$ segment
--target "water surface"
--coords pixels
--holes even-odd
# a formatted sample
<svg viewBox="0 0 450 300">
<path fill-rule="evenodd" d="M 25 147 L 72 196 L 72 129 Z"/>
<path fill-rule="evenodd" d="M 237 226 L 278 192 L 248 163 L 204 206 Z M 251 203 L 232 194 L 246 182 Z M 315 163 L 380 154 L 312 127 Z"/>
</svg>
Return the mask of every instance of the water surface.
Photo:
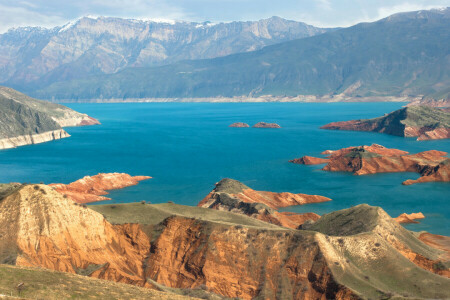
<svg viewBox="0 0 450 300">
<path fill-rule="evenodd" d="M 288 211 L 325 213 L 363 203 L 381 206 L 393 217 L 405 212 L 423 212 L 427 218 L 419 224 L 407 225 L 412 230 L 426 230 L 433 233 L 450 235 L 449 217 L 450 213 L 449 199 L 450 183 L 428 183 L 406 186 L 400 185 L 403 180 L 419 177 L 414 173 L 399 173 L 356 176 L 346 173 L 320 171 L 321 166 L 307 166 L 291 164 L 288 160 L 306 155 L 319 156 L 323 150 L 376 143 L 392 148 L 398 148 L 413 153 L 432 149 L 450 151 L 450 140 L 416 142 L 413 138 L 404 138 L 375 133 L 319 130 L 320 125 L 335 121 L 375 117 L 402 107 L 403 103 L 330 103 L 326 104 L 284 103 L 128 103 L 124 104 L 69 104 L 71 108 L 98 118 L 102 122 L 101 126 L 66 128 L 73 137 L 48 143 L 0 151 L 0 182 L 59 182 L 66 183 L 101 172 L 124 172 L 134 175 L 148 175 L 154 178 L 136 186 L 111 192 L 112 202 L 132 202 L 144 200 L 156 203 L 171 201 L 181 204 L 195 205 L 214 187 L 214 183 L 225 177 L 237 179 L 257 190 L 317 194 L 333 198 L 331 202 L 287 208 Z M 228 128 L 232 122 L 245 122 L 251 125 L 259 121 L 276 122 L 284 128 L 277 129 Z"/>
</svg>

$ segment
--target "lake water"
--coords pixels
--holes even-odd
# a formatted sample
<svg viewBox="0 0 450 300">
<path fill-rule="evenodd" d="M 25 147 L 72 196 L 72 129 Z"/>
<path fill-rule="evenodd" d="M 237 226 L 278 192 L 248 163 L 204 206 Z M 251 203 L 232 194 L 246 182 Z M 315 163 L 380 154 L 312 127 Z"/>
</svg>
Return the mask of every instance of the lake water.
<svg viewBox="0 0 450 300">
<path fill-rule="evenodd" d="M 431 149 L 450 151 L 450 140 L 418 142 L 411 138 L 404 138 L 374 133 L 320 130 L 319 126 L 334 121 L 376 117 L 400 108 L 404 103 L 330 103 L 326 104 L 284 103 L 129 103 L 125 104 L 69 104 L 71 108 L 97 118 L 102 122 L 101 126 L 66 128 L 72 137 L 52 142 L 0 151 L 0 182 L 23 182 L 68 183 L 87 175 L 94 175 L 100 172 L 123 172 L 135 175 L 148 175 L 154 177 L 135 186 L 111 192 L 112 202 L 132 202 L 144 200 L 156 203 L 171 201 L 181 204 L 195 205 L 210 192 L 216 182 L 225 177 L 237 179 L 254 189 L 267 191 L 318 194 L 333 198 L 331 202 L 292 207 L 285 210 L 300 212 L 315 212 L 321 214 L 363 203 L 380 206 L 393 217 L 405 212 L 423 212 L 426 217 L 420 224 L 406 225 L 411 230 L 424 230 L 438 234 L 450 235 L 450 207 L 449 202 L 450 183 L 429 183 L 404 186 L 400 183 L 407 179 L 419 177 L 414 173 L 398 173 L 357 176 L 347 173 L 321 171 L 321 166 L 307 166 L 291 164 L 288 160 L 306 155 L 319 156 L 323 150 L 376 143 L 391 148 L 397 148 L 414 153 Z M 229 128 L 229 124 L 240 121 L 253 124 L 259 121 L 276 122 L 284 128 L 277 129 Z"/>
</svg>

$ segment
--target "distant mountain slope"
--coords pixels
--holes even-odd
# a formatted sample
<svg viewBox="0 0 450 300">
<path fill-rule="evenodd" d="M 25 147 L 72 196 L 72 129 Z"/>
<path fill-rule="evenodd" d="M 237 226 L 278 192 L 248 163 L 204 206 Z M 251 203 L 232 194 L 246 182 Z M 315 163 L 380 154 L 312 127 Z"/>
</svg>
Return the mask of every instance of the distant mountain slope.
<svg viewBox="0 0 450 300">
<path fill-rule="evenodd" d="M 74 126 L 99 124 L 98 121 L 84 114 L 79 113 L 61 105 L 35 99 L 29 97 L 12 89 L 4 87 L 0 87 L 0 149 L 11 148 L 24 145 L 40 143 L 62 138 L 69 137 L 68 133 L 62 129 L 62 126 Z"/>
<path fill-rule="evenodd" d="M 63 99 L 174 97 L 203 97 L 249 95 L 329 95 L 342 94 L 350 96 L 437 95 L 447 98 L 450 81 L 450 8 L 440 10 L 421 11 L 397 14 L 373 23 L 365 23 L 315 36 L 266 47 L 258 51 L 244 53 L 213 59 L 182 62 L 166 66 L 147 68 L 129 68 L 112 75 L 105 75 L 71 81 L 55 83 L 33 93 L 41 97 Z"/>
<path fill-rule="evenodd" d="M 210 58 L 259 49 L 265 46 L 322 33 L 328 30 L 314 27 L 300 22 L 291 21 L 276 17 L 258 21 L 222 23 L 218 24 L 185 22 L 164 23 L 104 17 L 95 18 L 85 17 L 73 23 L 51 29 L 35 28 L 34 27 L 13 29 L 0 36 L 0 83 L 11 86 L 22 86 L 37 79 L 49 83 L 63 79 L 83 78 L 91 74 L 114 73 L 126 67 L 152 66 L 172 63 L 180 60 Z"/>
</svg>

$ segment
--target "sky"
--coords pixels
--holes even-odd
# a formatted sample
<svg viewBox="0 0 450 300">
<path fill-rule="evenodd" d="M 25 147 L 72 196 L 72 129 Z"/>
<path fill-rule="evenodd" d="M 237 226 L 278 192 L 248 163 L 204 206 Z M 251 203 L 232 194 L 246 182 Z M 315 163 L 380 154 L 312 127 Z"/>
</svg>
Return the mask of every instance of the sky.
<svg viewBox="0 0 450 300">
<path fill-rule="evenodd" d="M 10 27 L 31 26 L 53 27 L 63 25 L 84 16 L 104 16 L 137 19 L 192 21 L 199 22 L 210 21 L 214 23 L 236 21 L 258 20 L 275 16 L 298 21 L 321 27 L 346 27 L 361 22 L 374 21 L 392 14 L 399 12 L 446 7 L 450 6 L 450 0 L 297 0 L 158 0 L 0 0 L 0 32 L 6 32 Z"/>
</svg>

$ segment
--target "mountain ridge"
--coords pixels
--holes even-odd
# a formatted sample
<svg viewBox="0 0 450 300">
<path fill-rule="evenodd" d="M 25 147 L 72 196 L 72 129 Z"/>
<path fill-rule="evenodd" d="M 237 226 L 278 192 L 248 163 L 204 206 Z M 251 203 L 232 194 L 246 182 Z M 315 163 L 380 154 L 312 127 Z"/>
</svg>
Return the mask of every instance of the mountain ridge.
<svg viewBox="0 0 450 300">
<path fill-rule="evenodd" d="M 330 30 L 318 28 L 301 22 L 287 20 L 277 17 L 256 21 L 210 24 L 212 23 L 180 22 L 171 23 L 104 17 L 95 18 L 83 17 L 71 23 L 49 29 L 31 27 L 12 29 L 0 36 L 0 80 L 4 85 L 25 87 L 34 81 L 49 82 L 84 77 L 89 75 L 114 73 L 126 67 L 133 67 L 162 65 L 188 59 L 210 58 L 258 49 L 271 44 L 321 33 Z"/>
<path fill-rule="evenodd" d="M 351 27 L 327 32 L 322 34 L 268 46 L 259 50 L 210 59 L 183 61 L 165 66 L 140 68 L 127 68 L 114 74 L 94 76 L 84 79 L 57 82 L 31 93 L 43 98 L 68 99 L 78 100 L 86 99 L 173 98 L 231 97 L 240 96 L 254 97 L 263 95 L 282 96 L 314 95 L 334 98 L 338 101 L 346 97 L 380 97 L 403 96 L 423 98 L 437 95 L 448 97 L 446 86 L 450 83 L 449 51 L 450 37 L 449 23 L 450 17 L 450 8 L 443 10 L 422 11 L 398 14 L 372 23 L 361 23 Z"/>
</svg>

